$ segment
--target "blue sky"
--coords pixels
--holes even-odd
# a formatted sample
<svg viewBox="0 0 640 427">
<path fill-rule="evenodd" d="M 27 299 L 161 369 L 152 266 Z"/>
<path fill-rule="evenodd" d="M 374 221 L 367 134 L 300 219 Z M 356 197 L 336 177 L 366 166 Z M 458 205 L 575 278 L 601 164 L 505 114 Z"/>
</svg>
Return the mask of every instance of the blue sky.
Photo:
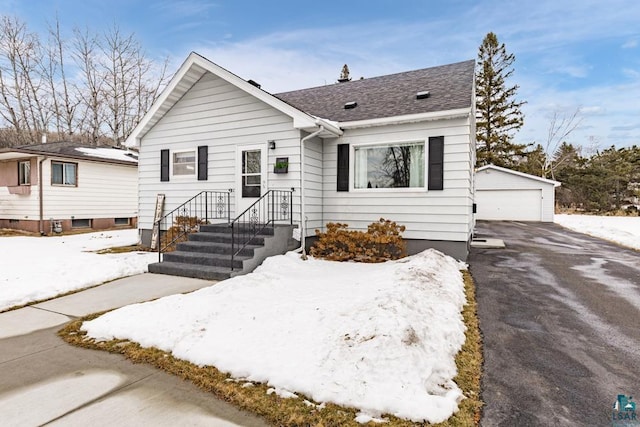
<svg viewBox="0 0 640 427">
<path fill-rule="evenodd" d="M 170 57 L 173 72 L 191 51 L 195 51 L 244 78 L 259 81 L 264 89 L 273 93 L 335 82 L 344 63 L 348 64 L 353 78 L 376 76 L 476 58 L 478 46 L 487 32 L 494 31 L 516 59 L 512 82 L 519 85 L 518 99 L 524 100 L 525 126 L 516 136 L 517 143 L 546 142 L 550 114 L 555 111 L 570 113 L 580 107 L 582 116 L 581 127 L 568 138 L 569 142 L 584 146 L 587 153 L 597 147 L 640 145 L 640 1 L 634 0 L 542 0 L 532 1 L 462 0 L 330 1 L 156 0 L 0 0 L 0 13 L 22 18 L 32 31 L 44 31 L 57 12 L 64 31 L 69 35 L 74 25 L 99 30 L 115 23 L 124 31 L 133 32 L 151 57 Z"/>
</svg>

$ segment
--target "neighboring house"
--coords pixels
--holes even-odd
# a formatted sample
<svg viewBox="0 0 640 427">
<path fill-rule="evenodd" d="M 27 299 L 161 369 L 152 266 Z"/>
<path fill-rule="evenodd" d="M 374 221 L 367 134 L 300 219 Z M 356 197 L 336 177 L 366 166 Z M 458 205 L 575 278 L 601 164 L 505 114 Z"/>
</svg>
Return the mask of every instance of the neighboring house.
<svg viewBox="0 0 640 427">
<path fill-rule="evenodd" d="M 42 144 L 0 149 L 0 228 L 18 229 L 45 234 L 61 229 L 65 231 L 77 228 L 103 229 L 118 226 L 137 226 L 137 153 L 128 150 L 106 147 L 87 146 L 69 142 L 53 142 Z"/>
<path fill-rule="evenodd" d="M 127 145 L 139 147 L 139 226 L 144 244 L 151 241 L 157 194 L 165 194 L 164 213 L 168 212 L 203 190 L 230 191 L 231 219 L 241 213 L 269 189 L 293 189 L 293 220 L 301 229 L 308 247 L 316 231 L 329 222 L 347 223 L 351 229 L 366 229 L 367 225 L 383 217 L 404 225 L 409 252 L 414 253 L 429 247 L 435 247 L 460 259 L 466 258 L 473 227 L 473 170 L 475 159 L 474 60 L 378 77 L 368 78 L 273 95 L 261 89 L 259 83 L 245 80 L 192 52 L 127 141 Z"/>
<path fill-rule="evenodd" d="M 477 169 L 475 176 L 475 190 L 478 220 L 501 220 L 553 222 L 555 205 L 555 188 L 561 185 L 559 182 L 492 165 L 487 165 Z"/>
</svg>

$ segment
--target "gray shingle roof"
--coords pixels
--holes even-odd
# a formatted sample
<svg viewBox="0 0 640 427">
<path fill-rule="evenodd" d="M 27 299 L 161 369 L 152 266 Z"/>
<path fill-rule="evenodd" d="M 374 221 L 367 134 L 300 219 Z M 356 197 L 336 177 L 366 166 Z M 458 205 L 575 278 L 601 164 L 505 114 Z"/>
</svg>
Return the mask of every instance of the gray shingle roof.
<svg viewBox="0 0 640 427">
<path fill-rule="evenodd" d="M 274 96 L 309 114 L 322 118 L 340 122 L 374 119 L 471 107 L 475 60 L 382 76 L 276 94 Z M 430 96 L 425 99 L 416 100 L 416 94 L 421 91 L 430 91 Z M 357 107 L 345 110 L 344 105 L 349 102 L 357 102 Z"/>
</svg>

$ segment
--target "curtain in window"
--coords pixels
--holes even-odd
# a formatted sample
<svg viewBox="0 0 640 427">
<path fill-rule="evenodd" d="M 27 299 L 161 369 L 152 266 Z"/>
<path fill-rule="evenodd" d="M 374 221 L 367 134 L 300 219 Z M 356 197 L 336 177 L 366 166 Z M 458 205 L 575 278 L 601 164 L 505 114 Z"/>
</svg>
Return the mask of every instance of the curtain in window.
<svg viewBox="0 0 640 427">
<path fill-rule="evenodd" d="M 76 164 L 66 163 L 64 165 L 64 184 L 67 185 L 76 185 Z"/>
<path fill-rule="evenodd" d="M 354 151 L 355 157 L 355 178 L 354 188 L 367 188 L 369 183 L 368 182 L 368 156 L 369 150 L 365 148 L 363 149 L 356 148 Z"/>
<path fill-rule="evenodd" d="M 30 162 L 26 161 L 24 162 L 20 162 L 18 172 L 19 170 L 19 182 L 17 182 L 21 185 L 25 185 L 30 184 Z"/>
<path fill-rule="evenodd" d="M 52 163 L 52 183 L 55 184 L 63 184 L 63 165 L 59 163 Z"/>
<path fill-rule="evenodd" d="M 424 149 L 424 145 L 420 144 L 421 145 L 414 145 L 410 146 L 410 168 L 409 170 L 410 174 L 409 187 L 424 187 L 424 166 L 425 162 Z"/>
</svg>

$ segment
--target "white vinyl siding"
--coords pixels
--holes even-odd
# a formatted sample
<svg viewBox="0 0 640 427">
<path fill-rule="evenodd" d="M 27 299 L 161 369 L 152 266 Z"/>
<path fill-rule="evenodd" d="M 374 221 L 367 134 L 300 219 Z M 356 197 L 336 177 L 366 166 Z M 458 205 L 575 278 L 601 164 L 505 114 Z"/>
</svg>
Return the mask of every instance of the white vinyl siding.
<svg viewBox="0 0 640 427">
<path fill-rule="evenodd" d="M 341 139 L 325 140 L 323 164 L 325 171 L 323 185 L 324 204 L 323 213 L 323 222 L 346 222 L 351 229 L 366 229 L 367 225 L 383 217 L 406 226 L 404 237 L 411 239 L 444 240 L 463 242 L 469 241 L 472 226 L 472 179 L 473 138 L 470 134 L 471 126 L 468 119 L 456 119 L 356 129 L 347 129 Z M 444 136 L 444 190 L 429 190 L 422 188 L 385 189 L 379 191 L 354 191 L 354 158 L 350 157 L 350 192 L 336 192 L 337 144 L 384 144 L 401 141 L 425 141 L 434 136 Z M 428 158 L 425 158 L 425 169 L 428 168 Z"/>
<path fill-rule="evenodd" d="M 137 217 L 137 168 L 132 166 L 77 160 L 77 186 L 70 186 L 48 185 L 51 180 L 51 162 L 45 161 L 43 165 L 43 179 L 45 184 L 43 188 L 44 212 L 44 219 L 96 218 Z M 31 193 L 37 199 L 37 193 Z"/>
<path fill-rule="evenodd" d="M 317 137 L 305 142 L 305 197 L 306 235 L 311 236 L 315 235 L 315 229 L 321 229 L 323 226 L 323 189 L 323 141 Z"/>
<path fill-rule="evenodd" d="M 151 230 L 157 193 L 162 193 L 166 195 L 164 210 L 165 214 L 175 208 L 203 190 L 216 191 L 227 191 L 231 188 L 231 215 L 235 216 L 235 198 L 240 189 L 236 188 L 237 147 L 242 145 L 263 144 L 268 156 L 267 165 L 267 189 L 296 189 L 294 196 L 294 220 L 299 219 L 300 155 L 299 150 L 300 132 L 293 128 L 293 120 L 288 116 L 208 72 L 175 104 L 141 140 L 139 158 L 139 228 Z M 208 146 L 208 181 L 171 179 L 167 182 L 160 182 L 160 149 L 169 149 L 173 151 L 191 150 L 204 145 Z M 274 174 L 273 169 L 276 157 L 289 157 L 289 168 L 287 174 Z M 276 141 L 276 149 L 267 149 L 270 140 Z"/>
</svg>

